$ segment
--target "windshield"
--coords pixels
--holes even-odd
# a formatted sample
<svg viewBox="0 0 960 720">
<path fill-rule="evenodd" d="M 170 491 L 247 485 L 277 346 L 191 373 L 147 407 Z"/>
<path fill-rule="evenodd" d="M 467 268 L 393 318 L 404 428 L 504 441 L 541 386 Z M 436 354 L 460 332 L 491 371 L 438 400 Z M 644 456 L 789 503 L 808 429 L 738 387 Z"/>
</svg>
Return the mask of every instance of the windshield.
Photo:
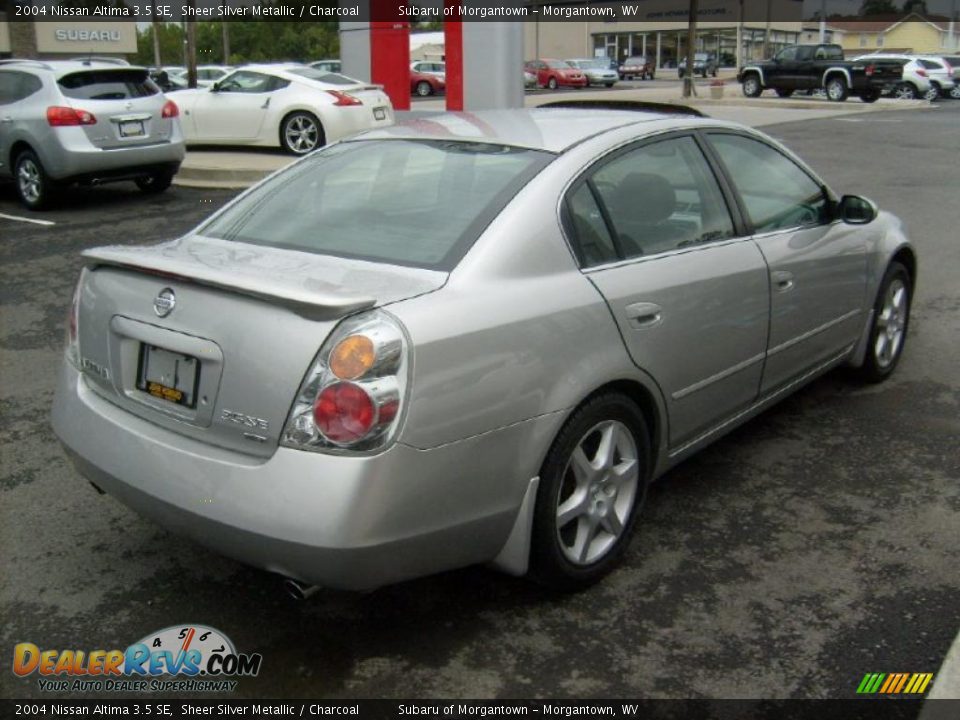
<svg viewBox="0 0 960 720">
<path fill-rule="evenodd" d="M 222 239 L 337 256 L 441 270 L 452 270 L 483 230 L 517 192 L 554 157 L 550 153 L 484 143 L 445 141 L 382 140 L 341 143 L 315 154 L 269 180 L 198 230 L 199 234 Z"/>
<path fill-rule="evenodd" d="M 581 69 L 607 69 L 609 63 L 606 61 L 597 59 L 593 60 L 584 60 L 568 61 L 568 64 Z"/>
<path fill-rule="evenodd" d="M 568 69 L 572 66 L 570 64 L 564 61 L 554 60 L 549 60 L 544 62 L 549 68 L 556 69 Z"/>
</svg>

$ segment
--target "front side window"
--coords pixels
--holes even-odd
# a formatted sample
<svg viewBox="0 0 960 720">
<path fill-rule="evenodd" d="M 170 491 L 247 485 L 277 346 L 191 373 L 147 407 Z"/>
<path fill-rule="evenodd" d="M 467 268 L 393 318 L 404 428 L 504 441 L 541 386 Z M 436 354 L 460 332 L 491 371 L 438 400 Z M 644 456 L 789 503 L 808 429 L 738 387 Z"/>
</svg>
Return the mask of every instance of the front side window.
<svg viewBox="0 0 960 720">
<path fill-rule="evenodd" d="M 261 93 L 266 92 L 271 89 L 272 82 L 271 76 L 249 71 L 237 71 L 228 76 L 218 84 L 218 89 L 222 92 L 257 93 Z"/>
<path fill-rule="evenodd" d="M 452 270 L 486 226 L 536 173 L 548 164 L 554 156 L 545 152 L 485 143 L 449 141 L 374 140 L 342 143 L 314 154 L 266 182 L 197 231 L 205 236 L 321 254 L 441 270 Z"/>
<path fill-rule="evenodd" d="M 742 199 L 755 232 L 760 233 L 828 222 L 829 211 L 827 198 L 821 185 L 789 158 L 765 143 L 739 135 L 711 133 L 709 137 Z"/>
<path fill-rule="evenodd" d="M 592 172 L 587 181 L 605 212 L 617 249 L 625 259 L 664 252 L 728 238 L 734 235 L 732 220 L 712 171 L 693 137 L 683 136 L 653 142 L 621 154 Z"/>
</svg>

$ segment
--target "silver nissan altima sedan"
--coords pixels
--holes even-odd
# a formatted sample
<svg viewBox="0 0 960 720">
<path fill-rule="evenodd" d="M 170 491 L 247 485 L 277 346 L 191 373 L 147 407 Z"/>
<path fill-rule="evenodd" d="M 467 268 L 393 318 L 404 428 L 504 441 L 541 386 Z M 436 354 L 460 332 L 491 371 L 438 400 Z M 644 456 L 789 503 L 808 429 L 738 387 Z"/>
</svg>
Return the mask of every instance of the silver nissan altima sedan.
<svg viewBox="0 0 960 720">
<path fill-rule="evenodd" d="M 294 587 L 364 589 L 478 562 L 567 591 L 587 586 L 610 571 L 623 553 L 652 479 L 833 366 L 852 365 L 866 382 L 882 381 L 893 371 L 903 351 L 918 261 L 899 221 L 862 197 L 837 194 L 797 157 L 761 132 L 689 112 L 550 108 L 435 115 L 353 137 L 302 159 L 247 191 L 193 231 L 168 243 L 88 249 L 70 313 L 67 348 L 53 410 L 53 427 L 81 473 L 103 490 L 161 525 L 244 562 L 289 577 Z"/>
</svg>

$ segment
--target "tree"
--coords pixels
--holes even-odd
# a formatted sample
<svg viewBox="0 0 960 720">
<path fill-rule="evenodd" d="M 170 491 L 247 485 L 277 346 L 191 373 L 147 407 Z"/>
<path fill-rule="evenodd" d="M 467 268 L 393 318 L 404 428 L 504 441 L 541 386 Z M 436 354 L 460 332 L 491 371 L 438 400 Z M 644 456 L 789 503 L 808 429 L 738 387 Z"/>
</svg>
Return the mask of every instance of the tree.
<svg viewBox="0 0 960 720">
<path fill-rule="evenodd" d="M 902 11 L 905 16 L 911 13 L 917 13 L 923 16 L 929 15 L 925 0 L 906 0 L 903 6 Z"/>
<path fill-rule="evenodd" d="M 140 65 L 154 65 L 154 33 L 156 33 L 159 41 L 161 60 L 166 64 L 180 64 L 182 56 L 183 34 L 179 24 L 161 23 L 152 24 L 143 30 L 138 31 L 138 49 L 134 62 Z"/>
<path fill-rule="evenodd" d="M 858 13 L 862 16 L 887 15 L 899 15 L 899 10 L 892 0 L 863 0 Z"/>
</svg>

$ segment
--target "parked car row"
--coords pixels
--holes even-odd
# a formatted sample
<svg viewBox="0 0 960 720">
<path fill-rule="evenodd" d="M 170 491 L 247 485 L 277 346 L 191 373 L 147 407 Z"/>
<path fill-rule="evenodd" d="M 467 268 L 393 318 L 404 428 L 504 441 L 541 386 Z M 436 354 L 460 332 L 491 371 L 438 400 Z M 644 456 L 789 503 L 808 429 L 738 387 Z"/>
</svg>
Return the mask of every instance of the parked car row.
<svg viewBox="0 0 960 720">
<path fill-rule="evenodd" d="M 330 142 L 366 129 L 388 126 L 394 122 L 393 106 L 381 88 L 335 73 L 296 63 L 249 65 L 229 71 L 206 87 L 178 90 L 166 97 L 152 77 L 168 73 L 99 58 L 75 61 L 0 60 L 0 176 L 12 177 L 21 202 L 33 210 L 49 206 L 60 191 L 73 184 L 98 184 L 132 179 L 144 192 L 157 193 L 169 187 L 185 155 L 185 144 L 217 144 L 277 147 L 296 155 L 304 155 Z"/>
</svg>

